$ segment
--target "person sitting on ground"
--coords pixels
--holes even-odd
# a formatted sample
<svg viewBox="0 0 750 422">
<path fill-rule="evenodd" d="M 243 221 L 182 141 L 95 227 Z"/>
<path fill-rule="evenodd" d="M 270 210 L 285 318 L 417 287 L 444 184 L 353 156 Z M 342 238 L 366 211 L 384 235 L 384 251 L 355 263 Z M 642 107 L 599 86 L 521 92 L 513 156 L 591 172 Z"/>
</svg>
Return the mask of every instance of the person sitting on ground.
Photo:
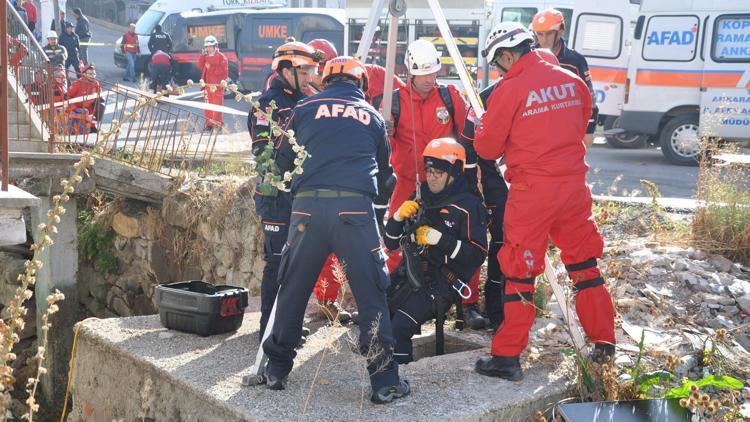
<svg viewBox="0 0 750 422">
<path fill-rule="evenodd" d="M 84 110 L 90 118 L 87 125 L 90 132 L 96 132 L 96 122 L 101 120 L 103 112 L 104 106 L 99 95 L 101 91 L 100 83 L 96 79 L 96 71 L 94 65 L 89 65 L 83 69 L 81 78 L 72 83 L 68 91 L 68 95 L 70 99 L 82 97 L 88 98 L 78 102 L 69 104 L 71 111 Z"/>
<path fill-rule="evenodd" d="M 451 138 L 439 138 L 428 143 L 423 153 L 426 181 L 421 183 L 421 198 L 411 195 L 389 219 L 386 225 L 384 241 L 388 250 L 398 250 L 406 242 L 415 242 L 422 250 L 413 254 L 407 250 L 402 250 L 404 258 L 397 270 L 392 273 L 392 284 L 389 290 L 389 307 L 391 311 L 393 335 L 396 341 L 393 356 L 400 365 L 413 361 L 412 337 L 419 332 L 422 324 L 434 318 L 441 323 L 444 316 L 437 313 L 447 313 L 453 303 L 461 304 L 459 294 L 466 296 L 469 280 L 487 257 L 486 213 L 481 196 L 473 190 L 468 189 L 468 183 L 464 174 L 466 156 L 464 148 Z M 414 292 L 415 281 L 406 279 L 415 276 L 406 267 L 417 268 L 420 287 Z"/>
</svg>

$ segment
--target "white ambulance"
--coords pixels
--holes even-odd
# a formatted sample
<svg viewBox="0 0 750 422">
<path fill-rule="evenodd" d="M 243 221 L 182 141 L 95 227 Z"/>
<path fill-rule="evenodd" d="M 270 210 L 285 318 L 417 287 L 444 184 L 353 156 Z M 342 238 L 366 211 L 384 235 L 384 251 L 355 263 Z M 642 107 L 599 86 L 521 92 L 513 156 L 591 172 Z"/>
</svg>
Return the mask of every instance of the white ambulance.
<svg viewBox="0 0 750 422">
<path fill-rule="evenodd" d="M 621 118 L 621 126 L 628 130 L 658 137 L 663 155 L 674 164 L 695 165 L 700 152 L 700 140 L 704 137 L 713 137 L 728 140 L 750 140 L 750 0 L 643 0 L 637 22 L 627 79 L 629 85 Z"/>
<path fill-rule="evenodd" d="M 563 14 L 566 24 L 566 29 L 563 37 L 569 47 L 584 55 L 588 62 L 594 88 L 596 102 L 599 108 L 600 122 L 603 124 L 608 144 L 617 148 L 639 148 L 645 144 L 647 136 L 613 129 L 619 128 L 620 115 L 625 97 L 625 88 L 633 29 L 638 10 L 637 2 L 626 0 L 550 0 L 540 1 L 518 0 L 494 1 L 492 12 L 492 22 L 517 21 L 528 27 L 537 12 L 547 8 L 555 8 Z M 490 71 L 489 80 L 498 76 Z"/>
</svg>

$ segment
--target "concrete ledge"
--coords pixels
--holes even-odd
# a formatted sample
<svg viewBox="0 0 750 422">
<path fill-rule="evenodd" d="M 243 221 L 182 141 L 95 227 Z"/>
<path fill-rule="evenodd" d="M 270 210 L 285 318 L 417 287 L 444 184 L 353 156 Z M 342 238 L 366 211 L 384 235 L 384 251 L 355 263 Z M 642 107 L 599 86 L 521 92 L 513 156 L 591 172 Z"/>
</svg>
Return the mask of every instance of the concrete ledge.
<svg viewBox="0 0 750 422">
<path fill-rule="evenodd" d="M 8 185 L 8 191 L 0 191 L 0 209 L 14 209 L 21 210 L 26 207 L 37 207 L 40 203 L 39 198 L 13 185 Z"/>
<path fill-rule="evenodd" d="M 527 368 L 525 381 L 515 383 L 479 376 L 473 372 L 474 361 L 487 350 L 474 350 L 423 359 L 400 368 L 413 385 L 413 395 L 386 406 L 376 406 L 369 402 L 369 385 L 363 358 L 350 352 L 348 338 L 356 338 L 357 328 L 325 327 L 313 334 L 298 354 L 287 391 L 274 392 L 262 387 L 241 387 L 240 380 L 252 365 L 258 346 L 257 329 L 260 313 L 246 313 L 243 325 L 237 333 L 204 338 L 167 330 L 161 327 L 157 316 L 137 317 L 104 320 L 92 319 L 81 322 L 73 379 L 73 410 L 68 420 L 141 420 L 141 396 L 147 377 L 153 381 L 148 397 L 150 410 L 146 416 L 155 420 L 211 421 L 329 420 L 450 420 L 487 421 L 491 420 L 526 421 L 534 411 L 544 409 L 569 394 L 570 360 Z"/>
</svg>

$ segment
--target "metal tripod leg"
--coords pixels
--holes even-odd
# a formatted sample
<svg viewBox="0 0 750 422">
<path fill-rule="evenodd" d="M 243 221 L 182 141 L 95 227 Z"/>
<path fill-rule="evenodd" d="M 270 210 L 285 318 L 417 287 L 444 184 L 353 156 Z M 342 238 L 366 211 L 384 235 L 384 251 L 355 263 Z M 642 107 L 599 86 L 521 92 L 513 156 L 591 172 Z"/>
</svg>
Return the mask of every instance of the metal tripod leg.
<svg viewBox="0 0 750 422">
<path fill-rule="evenodd" d="M 269 338 L 273 330 L 278 300 L 280 289 L 276 296 L 269 319 L 266 325 L 265 330 L 256 355 L 256 359 L 254 364 L 251 368 L 249 374 L 242 377 L 242 386 L 254 386 L 266 383 L 265 370 L 268 358 L 264 352 L 263 347 L 264 342 Z"/>
</svg>

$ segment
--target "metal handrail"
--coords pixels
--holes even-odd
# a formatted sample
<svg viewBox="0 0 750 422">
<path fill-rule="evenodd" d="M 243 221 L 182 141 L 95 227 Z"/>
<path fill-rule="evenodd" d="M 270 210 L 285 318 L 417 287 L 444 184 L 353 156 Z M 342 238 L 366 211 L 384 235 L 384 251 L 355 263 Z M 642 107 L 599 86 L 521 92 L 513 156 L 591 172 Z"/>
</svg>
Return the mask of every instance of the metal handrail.
<svg viewBox="0 0 750 422">
<path fill-rule="evenodd" d="M 8 2 L 8 7 L 11 11 L 3 21 L 8 27 L 7 41 L 11 44 L 4 51 L 13 51 L 13 58 L 5 62 L 9 75 L 8 86 L 17 93 L 8 110 L 8 117 L 16 116 L 10 138 L 13 143 L 26 149 L 53 152 L 75 151 L 97 147 L 102 154 L 108 158 L 169 176 L 177 176 L 190 169 L 198 161 L 207 169 L 210 163 L 218 133 L 214 131 L 203 132 L 207 119 L 202 115 L 172 104 L 151 101 L 153 96 L 136 89 L 95 80 L 99 85 L 99 89 L 83 97 L 71 98 L 67 95 L 67 82 L 65 78 L 56 78 L 52 63 L 12 6 Z M 41 128 L 41 133 L 35 133 L 37 128 Z"/>
</svg>

